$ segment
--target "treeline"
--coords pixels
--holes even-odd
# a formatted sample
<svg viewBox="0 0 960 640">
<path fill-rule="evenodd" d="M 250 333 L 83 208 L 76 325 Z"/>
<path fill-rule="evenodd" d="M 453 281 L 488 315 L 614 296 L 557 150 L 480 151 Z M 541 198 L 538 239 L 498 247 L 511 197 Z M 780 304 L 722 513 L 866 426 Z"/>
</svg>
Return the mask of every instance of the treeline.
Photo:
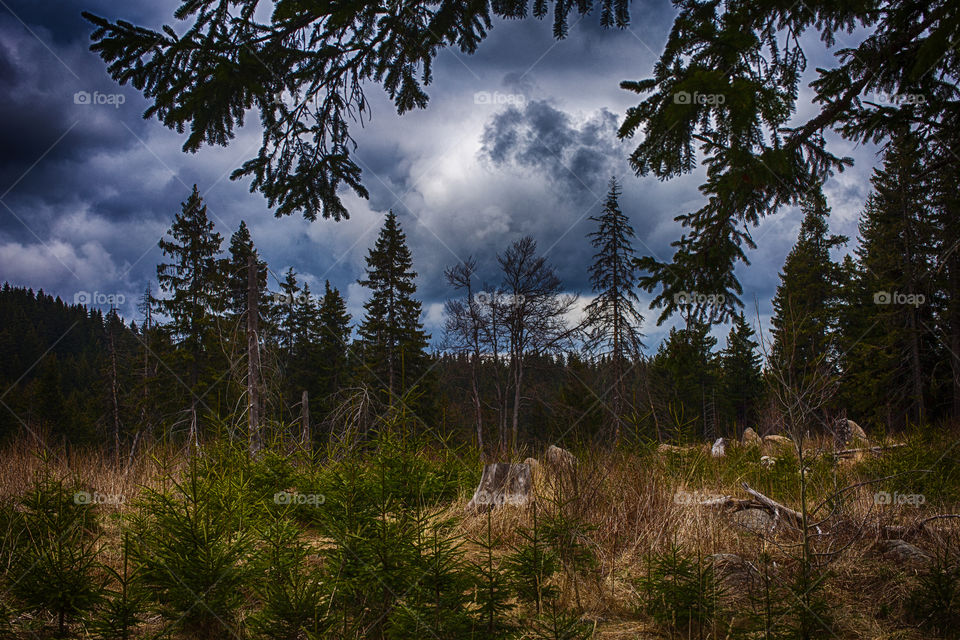
<svg viewBox="0 0 960 640">
<path fill-rule="evenodd" d="M 777 430 L 785 403 L 808 405 L 811 430 L 826 430 L 844 414 L 876 430 L 899 429 L 911 423 L 929 423 L 960 416 L 960 265 L 956 183 L 915 139 L 905 135 L 888 149 L 860 219 L 858 248 L 838 263 L 830 255 L 850 239 L 829 234 L 829 207 L 818 185 L 805 197 L 800 235 L 781 272 L 769 335 L 757 336 L 748 315 L 735 316 L 722 347 L 713 332 L 718 293 L 689 291 L 676 303 L 683 320 L 650 356 L 644 350 L 640 298 L 645 263 L 633 254 L 634 231 L 619 205 L 619 186 L 613 180 L 601 214 L 591 219 L 594 259 L 588 270 L 593 294 L 583 312 L 531 237 L 519 238 L 497 255 L 469 259 L 446 270 L 452 296 L 446 303 L 444 331 L 430 352 L 416 290 L 412 256 L 396 216 L 388 212 L 360 283 L 371 291 L 361 319 L 350 318 L 342 294 L 327 282 L 318 297 L 293 270 L 271 276 L 243 222 L 225 245 L 195 188 L 160 245 L 165 261 L 157 267 L 158 292 L 145 291 L 137 320 L 126 325 L 116 314 L 67 304 L 44 293 L 5 286 L 0 296 L 3 402 L 2 430 L 7 435 L 26 429 L 79 443 L 108 442 L 121 451 L 143 438 L 193 440 L 214 436 L 244 437 L 252 408 L 266 436 L 306 437 L 316 440 L 364 435 L 385 412 L 402 412 L 436 435 L 472 441 L 487 451 L 513 449 L 527 442 L 576 438 L 610 444 L 626 439 L 702 439 L 739 435 L 745 427 Z M 497 274 L 492 282 L 478 280 L 479 272 Z"/>
</svg>

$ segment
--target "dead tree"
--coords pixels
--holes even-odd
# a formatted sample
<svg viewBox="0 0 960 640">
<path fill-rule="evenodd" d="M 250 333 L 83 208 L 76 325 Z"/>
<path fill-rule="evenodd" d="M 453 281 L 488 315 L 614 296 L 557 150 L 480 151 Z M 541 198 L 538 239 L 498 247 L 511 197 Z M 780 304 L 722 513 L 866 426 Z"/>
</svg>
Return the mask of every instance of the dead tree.
<svg viewBox="0 0 960 640">
<path fill-rule="evenodd" d="M 578 297 L 562 293 L 562 283 L 554 267 L 548 263 L 546 257 L 537 255 L 536 242 L 529 235 L 513 243 L 498 259 L 503 276 L 503 300 L 498 301 L 503 309 L 503 320 L 508 341 L 510 380 L 512 391 L 510 449 L 515 451 L 518 441 L 519 421 L 527 356 L 559 351 L 569 344 L 577 329 L 568 326 L 566 316 L 574 307 Z"/>
<path fill-rule="evenodd" d="M 256 455 L 262 447 L 259 414 L 259 388 L 258 379 L 259 371 L 258 304 L 258 266 L 254 256 L 250 255 L 247 260 L 248 281 L 247 302 L 247 350 L 248 370 L 247 381 L 248 409 L 248 434 L 249 450 L 251 455 Z"/>
<path fill-rule="evenodd" d="M 467 354 L 470 359 L 471 398 L 475 414 L 475 426 L 478 448 L 482 452 L 485 446 L 483 430 L 483 415 L 480 391 L 480 369 L 482 354 L 483 325 L 488 322 L 489 311 L 484 308 L 483 299 L 477 299 L 474 290 L 473 275 L 476 268 L 476 260 L 472 257 L 445 271 L 446 280 L 456 290 L 466 293 L 466 300 L 455 299 L 447 301 L 445 305 L 446 318 L 445 329 L 445 340 L 448 346 L 458 353 Z"/>
</svg>

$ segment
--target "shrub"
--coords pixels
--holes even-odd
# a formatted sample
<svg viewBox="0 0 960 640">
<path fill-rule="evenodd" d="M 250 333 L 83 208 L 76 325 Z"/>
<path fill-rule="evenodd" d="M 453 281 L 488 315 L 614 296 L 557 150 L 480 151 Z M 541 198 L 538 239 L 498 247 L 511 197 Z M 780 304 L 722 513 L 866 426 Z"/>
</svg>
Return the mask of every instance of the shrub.
<svg viewBox="0 0 960 640">
<path fill-rule="evenodd" d="M 244 589 L 251 574 L 244 561 L 251 546 L 250 530 L 242 526 L 242 514 L 248 509 L 242 503 L 243 495 L 229 475 L 217 476 L 193 461 L 183 481 L 174 481 L 167 491 L 144 490 L 143 513 L 134 527 L 134 553 L 145 584 L 153 590 L 157 611 L 176 628 L 181 628 L 194 637 L 213 637 L 236 632 L 236 614 L 245 600 Z"/>
<path fill-rule="evenodd" d="M 323 632 L 327 625 L 324 604 L 322 575 L 318 568 L 310 566 L 311 549 L 304 543 L 302 530 L 290 520 L 287 514 L 279 513 L 261 529 L 256 551 L 253 577 L 255 593 L 260 602 L 260 609 L 251 617 L 250 626 L 255 638 L 286 640 L 298 640 L 306 635 L 315 636 Z"/>
<path fill-rule="evenodd" d="M 79 484 L 43 476 L 36 480 L 27 494 L 21 500 L 19 517 L 7 526 L 16 530 L 17 544 L 11 551 L 9 578 L 11 592 L 30 610 L 46 612 L 56 616 L 58 636 L 66 636 L 68 621 L 90 611 L 99 600 L 103 582 L 97 571 L 97 527 L 95 507 L 75 497 L 79 494 Z"/>
<path fill-rule="evenodd" d="M 666 553 L 653 554 L 649 559 L 647 574 L 638 581 L 638 587 L 641 594 L 643 611 L 664 629 L 683 633 L 691 638 L 697 633 L 701 638 L 711 628 L 720 610 L 719 601 L 723 594 L 721 586 L 717 584 L 711 565 L 698 556 L 693 558 L 683 553 L 678 546 L 672 545 Z"/>
</svg>

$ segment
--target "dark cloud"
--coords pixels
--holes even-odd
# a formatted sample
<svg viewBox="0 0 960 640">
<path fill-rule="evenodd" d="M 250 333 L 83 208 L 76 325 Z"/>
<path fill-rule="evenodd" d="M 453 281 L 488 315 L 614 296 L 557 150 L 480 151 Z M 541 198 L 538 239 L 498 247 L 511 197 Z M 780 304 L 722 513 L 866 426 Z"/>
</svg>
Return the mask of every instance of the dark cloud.
<svg viewBox="0 0 960 640">
<path fill-rule="evenodd" d="M 617 117 L 608 110 L 601 109 L 581 123 L 576 123 L 571 115 L 542 100 L 532 100 L 520 106 L 511 106 L 492 118 L 483 131 L 481 153 L 497 166 L 512 165 L 541 172 L 550 180 L 563 185 L 572 194 L 595 194 L 612 174 L 623 173 L 625 166 L 623 160 L 623 146 L 617 138 Z"/>
</svg>

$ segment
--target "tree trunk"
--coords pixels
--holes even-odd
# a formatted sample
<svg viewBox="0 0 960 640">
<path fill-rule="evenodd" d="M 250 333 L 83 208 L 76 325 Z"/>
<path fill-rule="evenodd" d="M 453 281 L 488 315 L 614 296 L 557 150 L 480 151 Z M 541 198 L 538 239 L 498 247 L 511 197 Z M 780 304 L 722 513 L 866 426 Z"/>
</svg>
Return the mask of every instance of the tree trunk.
<svg viewBox="0 0 960 640">
<path fill-rule="evenodd" d="M 247 333 L 248 351 L 247 355 L 248 365 L 247 387 L 248 401 L 248 435 L 249 451 L 252 456 L 257 454 L 262 447 L 261 436 L 259 428 L 259 386 L 258 382 L 259 366 L 258 321 L 258 291 L 257 262 L 252 254 L 247 261 L 248 279 L 247 304 Z"/>
<path fill-rule="evenodd" d="M 300 437 L 301 445 L 305 448 L 310 447 L 311 443 L 310 424 L 309 395 L 307 390 L 303 390 L 301 402 L 301 432 Z"/>
</svg>

